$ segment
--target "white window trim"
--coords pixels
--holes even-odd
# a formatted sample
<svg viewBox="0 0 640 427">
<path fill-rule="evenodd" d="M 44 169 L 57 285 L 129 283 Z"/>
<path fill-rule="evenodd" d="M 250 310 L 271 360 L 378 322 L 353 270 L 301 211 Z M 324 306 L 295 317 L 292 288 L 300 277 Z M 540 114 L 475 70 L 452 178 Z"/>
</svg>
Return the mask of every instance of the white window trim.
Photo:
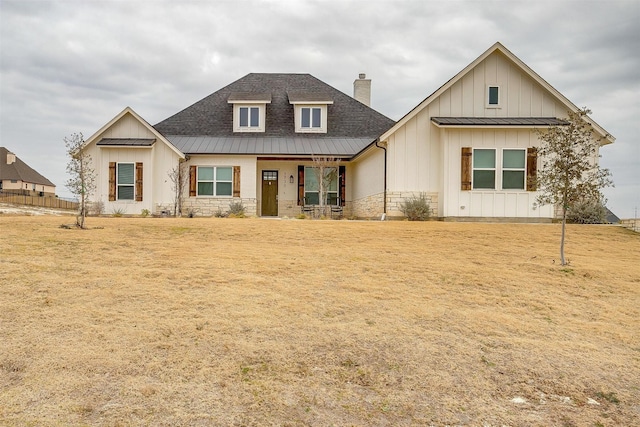
<svg viewBox="0 0 640 427">
<path fill-rule="evenodd" d="M 233 132 L 265 132 L 266 110 L 266 103 L 233 103 Z M 248 125 L 250 126 L 242 127 L 240 125 L 240 108 L 258 108 L 259 120 L 259 124 L 257 127 Z"/>
<path fill-rule="evenodd" d="M 196 172 L 196 197 L 210 198 L 214 197 L 219 198 L 223 198 L 225 197 L 229 198 L 233 197 L 233 166 L 217 165 L 219 166 L 207 165 L 198 165 Z M 231 183 L 231 194 L 227 195 L 218 195 L 216 183 L 218 182 Z M 226 168 L 231 169 L 231 180 L 216 180 L 217 168 Z M 213 168 L 213 180 L 199 180 L 199 168 Z M 213 194 L 199 194 L 199 182 L 211 182 L 213 185 Z"/>
<path fill-rule="evenodd" d="M 298 133 L 327 133 L 327 103 L 317 104 L 310 103 L 308 104 L 294 104 L 294 110 L 295 132 Z M 302 108 L 320 108 L 321 120 L 320 127 L 302 127 Z"/>
<path fill-rule="evenodd" d="M 501 86 L 496 84 L 491 84 L 486 86 L 486 108 L 492 108 L 497 109 L 501 108 L 502 94 Z M 490 99 L 490 89 L 493 88 L 497 88 L 498 90 L 498 103 L 496 104 L 491 104 L 489 103 Z"/>
<path fill-rule="evenodd" d="M 136 199 L 135 189 L 136 181 L 136 173 L 135 162 L 116 162 L 116 201 L 135 201 Z M 126 164 L 133 165 L 133 184 L 120 184 L 119 179 L 120 175 L 119 172 L 120 166 Z M 120 193 L 119 190 L 120 187 L 132 187 L 133 191 L 133 198 L 121 199 L 119 196 Z"/>
<path fill-rule="evenodd" d="M 498 176 L 498 169 L 497 165 L 499 164 L 497 154 L 498 150 L 493 147 L 472 147 L 472 159 L 471 176 L 472 184 L 471 188 L 475 191 L 489 191 L 493 192 L 497 190 L 498 186 L 497 180 Z M 475 166 L 476 159 L 475 150 L 493 150 L 494 154 L 495 168 L 480 168 Z M 476 170 L 483 171 L 494 171 L 494 188 L 475 188 L 475 178 L 474 180 Z"/>
</svg>

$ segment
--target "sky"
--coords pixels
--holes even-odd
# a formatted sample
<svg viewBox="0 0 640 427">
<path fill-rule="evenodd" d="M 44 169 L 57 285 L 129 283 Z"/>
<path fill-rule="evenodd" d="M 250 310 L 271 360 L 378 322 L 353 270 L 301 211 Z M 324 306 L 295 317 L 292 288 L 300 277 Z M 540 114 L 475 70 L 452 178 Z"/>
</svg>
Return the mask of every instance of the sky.
<svg viewBox="0 0 640 427">
<path fill-rule="evenodd" d="M 81 131 L 86 139 L 128 106 L 153 125 L 251 72 L 308 73 L 351 96 L 354 82 L 360 72 L 372 79 L 371 107 L 396 121 L 498 41 L 576 105 L 593 110 L 591 117 L 617 139 L 601 149 L 601 166 L 610 169 L 616 186 L 605 190 L 609 208 L 621 218 L 634 218 L 640 206 L 640 0 L 542 0 L 538 1 L 446 0 L 242 0 L 228 1 L 102 0 L 0 0 L 0 143 L 55 184 L 58 196 L 68 197 L 64 138 Z"/>
</svg>

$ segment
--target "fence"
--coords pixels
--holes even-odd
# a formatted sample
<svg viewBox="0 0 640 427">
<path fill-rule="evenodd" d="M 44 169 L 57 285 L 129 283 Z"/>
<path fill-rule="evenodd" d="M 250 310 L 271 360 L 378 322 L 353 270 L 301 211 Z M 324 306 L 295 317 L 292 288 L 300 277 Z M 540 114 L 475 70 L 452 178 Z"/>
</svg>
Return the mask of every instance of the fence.
<svg viewBox="0 0 640 427">
<path fill-rule="evenodd" d="M 628 228 L 637 232 L 640 232 L 640 220 L 636 219 L 620 219 L 620 224 L 626 228 Z"/>
<path fill-rule="evenodd" d="M 0 192 L 0 203 L 4 203 L 24 205 L 41 207 L 57 209 L 76 210 L 78 209 L 78 203 L 60 199 L 55 197 L 43 197 L 24 195 L 9 194 Z"/>
</svg>

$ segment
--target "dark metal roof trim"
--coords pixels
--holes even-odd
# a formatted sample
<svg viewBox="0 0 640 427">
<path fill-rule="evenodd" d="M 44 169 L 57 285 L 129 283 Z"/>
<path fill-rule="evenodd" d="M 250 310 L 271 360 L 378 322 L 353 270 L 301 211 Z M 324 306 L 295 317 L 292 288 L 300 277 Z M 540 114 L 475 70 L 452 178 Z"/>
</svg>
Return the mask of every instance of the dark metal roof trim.
<svg viewBox="0 0 640 427">
<path fill-rule="evenodd" d="M 151 147 L 156 141 L 156 139 L 144 139 L 122 138 L 103 138 L 95 145 L 102 146 L 115 146 L 138 147 Z"/>
<path fill-rule="evenodd" d="M 524 127 L 547 126 L 561 126 L 569 124 L 564 120 L 552 117 L 469 117 L 432 117 L 430 121 L 439 126 L 482 126 L 486 127 L 505 126 L 520 126 Z"/>
<path fill-rule="evenodd" d="M 350 157 L 361 151 L 372 142 L 373 138 L 333 137 L 319 137 L 315 138 L 303 137 L 265 137 L 251 136 L 227 137 L 170 135 L 166 137 L 177 149 L 186 154 L 237 155 L 288 155 L 292 156 L 327 155 L 342 157 Z"/>
</svg>

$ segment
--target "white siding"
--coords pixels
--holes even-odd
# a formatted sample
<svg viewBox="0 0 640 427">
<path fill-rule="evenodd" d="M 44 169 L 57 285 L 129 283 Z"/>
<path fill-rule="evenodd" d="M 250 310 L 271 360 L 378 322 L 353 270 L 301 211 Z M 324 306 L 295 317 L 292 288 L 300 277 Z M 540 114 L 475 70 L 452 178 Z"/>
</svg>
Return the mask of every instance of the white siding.
<svg viewBox="0 0 640 427">
<path fill-rule="evenodd" d="M 490 131 L 479 129 L 440 129 L 431 122 L 431 117 L 567 117 L 563 104 L 519 67 L 500 52 L 495 51 L 447 89 L 392 134 L 388 138 L 388 190 L 392 192 L 415 192 L 438 193 L 438 216 L 546 217 L 552 217 L 552 209 L 533 207 L 534 193 L 493 191 L 485 192 L 460 192 L 460 147 L 523 148 L 537 145 L 533 129 L 519 130 L 495 129 Z M 496 107 L 487 107 L 487 91 L 489 85 L 500 87 L 500 105 Z"/>
</svg>

